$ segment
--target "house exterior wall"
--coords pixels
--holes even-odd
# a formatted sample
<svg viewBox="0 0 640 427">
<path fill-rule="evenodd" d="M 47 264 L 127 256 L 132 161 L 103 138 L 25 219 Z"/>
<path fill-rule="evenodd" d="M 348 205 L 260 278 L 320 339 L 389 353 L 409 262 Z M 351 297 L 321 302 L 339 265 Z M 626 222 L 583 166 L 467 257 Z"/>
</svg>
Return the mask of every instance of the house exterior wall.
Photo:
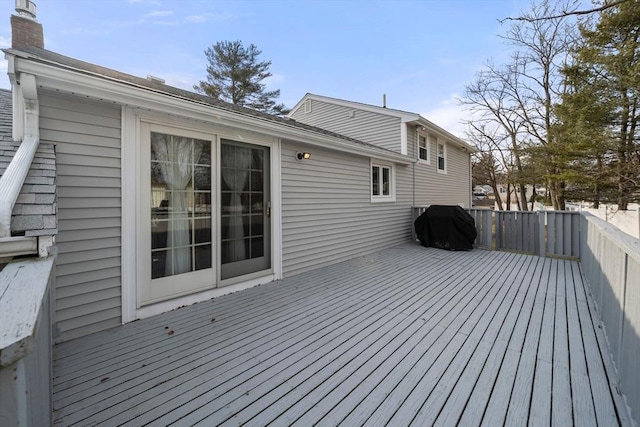
<svg viewBox="0 0 640 427">
<path fill-rule="evenodd" d="M 304 105 L 292 112 L 291 118 L 300 122 L 325 129 L 397 152 L 401 153 L 401 131 L 400 118 L 330 103 L 323 101 L 311 99 L 311 112 L 305 113 Z"/>
<path fill-rule="evenodd" d="M 56 308 L 54 316 L 59 340 L 67 340 L 121 324 L 121 153 L 120 147 L 121 133 L 121 109 L 117 106 L 43 92 L 40 96 L 40 123 L 41 141 L 55 144 L 57 156 L 59 234 L 57 238 L 58 254 L 54 295 Z"/>
<path fill-rule="evenodd" d="M 418 162 L 415 166 L 415 206 L 426 206 L 434 204 L 455 205 L 470 208 L 470 155 L 445 139 L 438 137 L 438 143 L 446 142 L 446 152 L 447 174 L 439 173 L 437 169 L 437 156 L 435 143 L 430 144 L 429 151 L 430 163 Z M 408 143 L 408 155 L 413 158 L 418 158 L 417 139 L 417 132 L 411 129 L 407 131 Z"/>
<path fill-rule="evenodd" d="M 116 105 L 85 100 L 70 96 L 44 92 L 40 96 L 40 119 L 41 141 L 56 145 L 58 168 L 58 212 L 59 216 L 58 255 L 54 293 L 57 341 L 64 341 L 118 325 L 122 322 L 121 233 L 121 184 L 121 108 Z M 282 145 L 282 208 L 283 274 L 288 276 L 402 243 L 411 238 L 411 213 L 413 166 L 394 165 L 396 202 L 371 202 L 370 157 L 343 153 L 319 147 L 310 148 L 302 143 L 284 141 Z M 296 151 L 312 151 L 312 159 L 303 162 L 295 159 Z"/>
<path fill-rule="evenodd" d="M 370 193 L 370 161 L 368 157 L 340 153 L 316 147 L 311 149 L 295 142 L 284 141 L 282 145 L 282 209 L 283 275 L 288 276 L 372 252 L 408 241 L 411 237 L 412 166 L 395 165 L 396 202 L 372 203 Z M 310 151 L 312 155 L 310 160 L 298 161 L 294 157 L 297 151 Z"/>
</svg>

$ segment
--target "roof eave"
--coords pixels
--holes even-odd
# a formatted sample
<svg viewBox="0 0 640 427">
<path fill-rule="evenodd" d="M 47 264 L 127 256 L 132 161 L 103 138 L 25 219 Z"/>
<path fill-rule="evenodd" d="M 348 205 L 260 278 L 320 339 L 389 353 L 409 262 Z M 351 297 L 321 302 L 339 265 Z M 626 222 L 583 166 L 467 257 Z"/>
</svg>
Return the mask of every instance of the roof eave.
<svg viewBox="0 0 640 427">
<path fill-rule="evenodd" d="M 207 121 L 215 121 L 229 126 L 258 128 L 263 133 L 267 132 L 277 137 L 294 140 L 354 154 L 385 159 L 401 164 L 409 164 L 413 161 L 406 156 L 372 146 L 363 145 L 335 136 L 327 135 L 311 130 L 303 129 L 291 124 L 251 115 L 198 101 L 129 82 L 44 60 L 28 53 L 8 49 L 4 52 L 15 57 L 15 67 L 18 71 L 38 75 L 37 82 L 39 87 L 75 94 L 80 94 L 93 98 L 133 107 L 148 108 L 173 114 L 179 111 L 188 116 Z M 74 79 L 69 78 L 68 73 L 74 73 Z"/>
<path fill-rule="evenodd" d="M 467 143 L 467 142 L 441 127 L 427 119 L 419 115 L 417 121 L 416 119 L 416 124 L 423 126 L 428 130 L 437 134 L 441 136 L 470 152 L 476 152 L 477 148 Z"/>
</svg>

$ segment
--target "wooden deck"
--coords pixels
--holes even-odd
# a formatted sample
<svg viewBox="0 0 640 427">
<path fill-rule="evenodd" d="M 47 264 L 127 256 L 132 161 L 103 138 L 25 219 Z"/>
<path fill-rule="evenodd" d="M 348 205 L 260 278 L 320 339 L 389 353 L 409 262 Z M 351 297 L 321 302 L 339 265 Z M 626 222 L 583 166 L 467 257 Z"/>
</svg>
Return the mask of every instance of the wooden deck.
<svg viewBox="0 0 640 427">
<path fill-rule="evenodd" d="M 449 252 L 408 244 L 188 307 L 59 345 L 54 350 L 54 418 L 57 425 L 293 425 L 460 425 L 611 426 L 632 424 L 621 396 L 615 391 L 617 381 L 605 338 L 577 262 L 510 253 L 481 251 Z"/>
</svg>

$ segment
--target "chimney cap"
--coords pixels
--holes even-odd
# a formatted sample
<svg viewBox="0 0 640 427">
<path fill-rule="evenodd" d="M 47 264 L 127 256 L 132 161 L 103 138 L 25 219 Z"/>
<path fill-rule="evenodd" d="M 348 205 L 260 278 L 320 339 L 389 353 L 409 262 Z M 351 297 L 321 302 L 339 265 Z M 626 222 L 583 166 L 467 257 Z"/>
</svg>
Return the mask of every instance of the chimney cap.
<svg viewBox="0 0 640 427">
<path fill-rule="evenodd" d="M 36 6 L 34 2 L 30 0 L 15 0 L 15 9 L 18 15 L 35 20 L 36 16 Z"/>
</svg>

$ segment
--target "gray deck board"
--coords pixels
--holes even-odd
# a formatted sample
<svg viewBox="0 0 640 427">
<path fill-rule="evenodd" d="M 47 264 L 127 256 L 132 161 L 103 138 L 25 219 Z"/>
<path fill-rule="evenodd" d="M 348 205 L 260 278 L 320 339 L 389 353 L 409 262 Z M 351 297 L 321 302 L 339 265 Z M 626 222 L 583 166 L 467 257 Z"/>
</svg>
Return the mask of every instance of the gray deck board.
<svg viewBox="0 0 640 427">
<path fill-rule="evenodd" d="M 447 252 L 408 244 L 160 315 L 55 346 L 54 355 L 54 420 L 56 425 L 205 425 L 349 425 L 631 425 L 622 397 L 617 393 L 615 372 L 594 305 L 582 281 L 578 262 L 502 252 Z"/>
</svg>

